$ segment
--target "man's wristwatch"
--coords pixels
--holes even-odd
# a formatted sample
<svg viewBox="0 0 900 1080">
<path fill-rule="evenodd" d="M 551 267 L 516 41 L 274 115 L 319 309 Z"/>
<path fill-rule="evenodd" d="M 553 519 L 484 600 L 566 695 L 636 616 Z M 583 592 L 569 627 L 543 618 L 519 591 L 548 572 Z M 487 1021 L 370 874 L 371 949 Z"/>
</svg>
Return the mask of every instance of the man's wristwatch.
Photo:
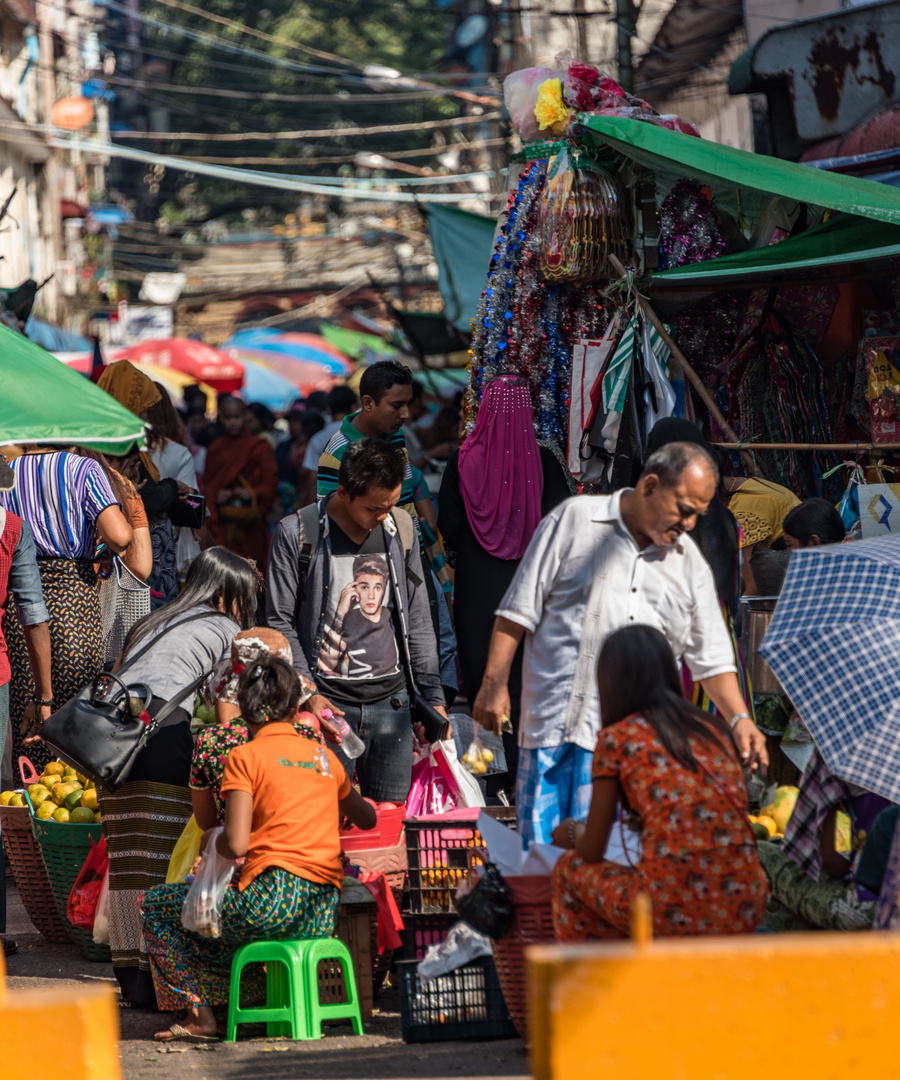
<svg viewBox="0 0 900 1080">
<path fill-rule="evenodd" d="M 730 723 L 731 730 L 734 730 L 738 722 L 745 719 L 753 721 L 749 713 L 745 712 L 740 712 L 731 717 Z"/>
</svg>

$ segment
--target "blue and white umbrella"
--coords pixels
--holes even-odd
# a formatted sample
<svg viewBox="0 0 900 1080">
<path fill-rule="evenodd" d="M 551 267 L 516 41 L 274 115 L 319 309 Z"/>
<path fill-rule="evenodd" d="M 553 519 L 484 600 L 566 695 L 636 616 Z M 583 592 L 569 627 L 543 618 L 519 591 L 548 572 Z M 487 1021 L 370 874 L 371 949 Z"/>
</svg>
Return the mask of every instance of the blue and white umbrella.
<svg viewBox="0 0 900 1080">
<path fill-rule="evenodd" d="M 809 729 L 832 774 L 900 803 L 900 536 L 896 536 L 794 551 L 776 610 L 760 650 Z"/>
</svg>

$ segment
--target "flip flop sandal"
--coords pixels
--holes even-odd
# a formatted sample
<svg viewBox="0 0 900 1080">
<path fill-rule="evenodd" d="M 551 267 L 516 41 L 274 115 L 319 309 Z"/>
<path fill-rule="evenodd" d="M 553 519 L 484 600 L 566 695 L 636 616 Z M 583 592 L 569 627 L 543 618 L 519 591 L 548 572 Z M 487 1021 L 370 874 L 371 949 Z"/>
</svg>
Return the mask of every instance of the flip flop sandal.
<svg viewBox="0 0 900 1080">
<path fill-rule="evenodd" d="M 191 1032 L 176 1022 L 168 1030 L 169 1038 L 161 1038 L 155 1037 L 155 1041 L 161 1043 L 167 1043 L 177 1041 L 183 1041 L 201 1043 L 209 1043 L 221 1041 L 219 1035 L 204 1035 Z"/>
</svg>

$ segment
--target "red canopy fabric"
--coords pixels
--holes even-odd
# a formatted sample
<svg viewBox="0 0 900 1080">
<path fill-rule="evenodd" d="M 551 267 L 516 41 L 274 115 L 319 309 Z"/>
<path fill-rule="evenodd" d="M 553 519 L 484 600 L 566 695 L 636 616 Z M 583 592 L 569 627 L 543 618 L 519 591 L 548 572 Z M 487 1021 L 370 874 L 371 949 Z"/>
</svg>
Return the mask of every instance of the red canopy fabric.
<svg viewBox="0 0 900 1080">
<path fill-rule="evenodd" d="M 160 339 L 143 342 L 129 347 L 116 354 L 115 359 L 127 359 L 136 364 L 147 363 L 174 369 L 210 386 L 219 393 L 227 393 L 239 390 L 244 384 L 244 366 L 228 355 L 201 342 L 189 339 Z"/>
</svg>

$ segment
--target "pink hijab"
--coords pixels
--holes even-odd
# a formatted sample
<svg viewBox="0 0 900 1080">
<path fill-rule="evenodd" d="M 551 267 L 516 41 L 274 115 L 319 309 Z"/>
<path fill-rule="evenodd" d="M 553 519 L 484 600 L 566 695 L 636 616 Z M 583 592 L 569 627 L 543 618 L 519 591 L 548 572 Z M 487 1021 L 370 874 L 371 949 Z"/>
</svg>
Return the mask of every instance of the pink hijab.
<svg viewBox="0 0 900 1080">
<path fill-rule="evenodd" d="M 533 428 L 533 410 L 528 382 L 516 375 L 501 375 L 490 381 L 484 392 L 474 429 L 460 449 L 458 461 L 461 491 L 469 523 L 478 541 L 487 552 L 501 559 L 512 560 L 522 557 L 540 520 L 543 477 L 539 447 Z"/>
</svg>

